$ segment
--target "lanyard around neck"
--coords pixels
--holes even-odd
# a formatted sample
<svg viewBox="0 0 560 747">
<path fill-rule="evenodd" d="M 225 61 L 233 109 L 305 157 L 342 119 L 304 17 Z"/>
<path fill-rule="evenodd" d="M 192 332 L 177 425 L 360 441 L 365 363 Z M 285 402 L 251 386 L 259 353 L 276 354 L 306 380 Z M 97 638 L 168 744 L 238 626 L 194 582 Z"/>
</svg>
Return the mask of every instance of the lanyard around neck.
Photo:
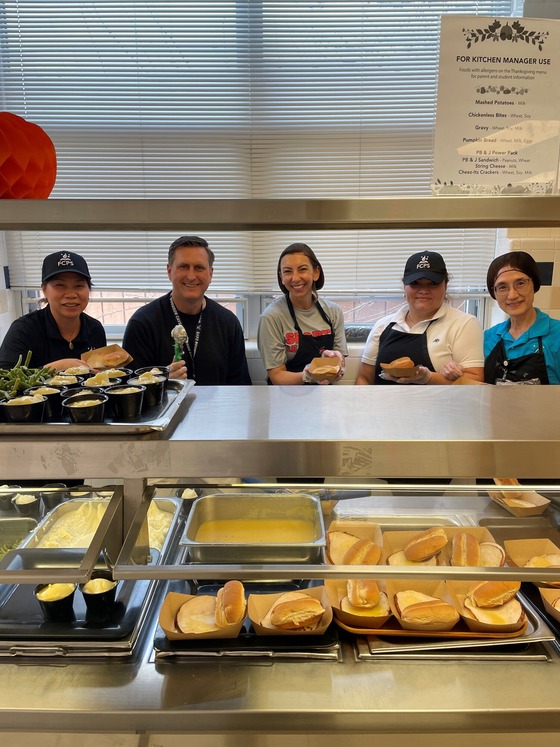
<svg viewBox="0 0 560 747">
<path fill-rule="evenodd" d="M 202 308 L 199 314 L 196 327 L 193 348 L 191 349 L 188 333 L 185 328 L 186 338 L 183 344 L 183 351 L 185 347 L 192 362 L 192 374 L 191 378 L 195 379 L 195 358 L 197 351 L 200 337 L 203 308 Z M 171 295 L 170 296 L 170 305 L 178 325 L 184 326 L 181 320 L 177 309 Z"/>
</svg>

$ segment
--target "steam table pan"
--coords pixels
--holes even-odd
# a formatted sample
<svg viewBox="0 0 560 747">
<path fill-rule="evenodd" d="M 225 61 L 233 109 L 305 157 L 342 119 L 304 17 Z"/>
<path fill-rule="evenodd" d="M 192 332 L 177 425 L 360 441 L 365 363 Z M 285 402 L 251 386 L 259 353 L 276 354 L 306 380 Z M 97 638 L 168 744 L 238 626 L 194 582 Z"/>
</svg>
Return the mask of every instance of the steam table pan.
<svg viewBox="0 0 560 747">
<path fill-rule="evenodd" d="M 303 562 L 321 563 L 326 542 L 320 500 L 312 495 L 291 493 L 260 493 L 243 494 L 220 493 L 197 498 L 192 505 L 180 543 L 187 548 L 187 560 L 196 563 L 299 563 Z M 278 544 L 259 542 L 257 535 L 254 542 L 240 543 L 215 542 L 205 543 L 196 540 L 197 533 L 202 524 L 210 521 L 236 519 L 279 520 L 301 520 L 312 523 L 313 539 L 307 542 L 293 541 Z"/>
</svg>

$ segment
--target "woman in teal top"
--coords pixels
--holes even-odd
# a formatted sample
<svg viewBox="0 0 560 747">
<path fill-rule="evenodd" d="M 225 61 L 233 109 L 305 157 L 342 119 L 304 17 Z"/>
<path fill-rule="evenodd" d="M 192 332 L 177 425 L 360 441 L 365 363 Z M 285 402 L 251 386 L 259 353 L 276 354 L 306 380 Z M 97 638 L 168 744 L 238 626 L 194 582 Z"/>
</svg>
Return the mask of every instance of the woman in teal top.
<svg viewBox="0 0 560 747">
<path fill-rule="evenodd" d="M 487 284 L 490 295 L 496 300 L 500 308 L 510 318 L 484 331 L 485 381 L 491 384 L 560 384 L 560 323 L 533 306 L 534 296 L 541 286 L 539 269 L 533 257 L 526 252 L 516 251 L 499 256 L 490 265 L 487 275 Z"/>
</svg>

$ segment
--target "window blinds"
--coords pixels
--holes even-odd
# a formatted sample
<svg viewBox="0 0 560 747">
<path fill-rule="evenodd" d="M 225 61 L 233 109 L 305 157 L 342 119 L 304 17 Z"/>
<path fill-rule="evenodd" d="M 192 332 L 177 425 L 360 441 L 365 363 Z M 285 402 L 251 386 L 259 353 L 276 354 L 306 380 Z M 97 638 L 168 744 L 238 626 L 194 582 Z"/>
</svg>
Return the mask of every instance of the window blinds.
<svg viewBox="0 0 560 747">
<path fill-rule="evenodd" d="M 464 2 L 298 0 L 142 1 L 8 0 L 0 4 L 1 82 L 2 107 L 41 125 L 56 143 L 58 175 L 53 198 L 342 198 L 429 195 L 436 97 L 440 15 L 447 13 L 510 16 L 512 1 Z M 212 291 L 241 292 L 275 290 L 277 256 L 289 242 L 309 242 L 326 268 L 326 291 L 398 290 L 406 256 L 425 247 L 442 251 L 453 277 L 453 291 L 484 288 L 484 275 L 494 252 L 495 230 L 391 231 L 204 233 L 217 255 Z M 6 234 L 12 287 L 38 287 L 42 257 L 51 251 L 68 248 L 83 253 L 90 264 L 97 289 L 167 289 L 166 249 L 177 234 L 157 232 L 10 232 Z"/>
</svg>

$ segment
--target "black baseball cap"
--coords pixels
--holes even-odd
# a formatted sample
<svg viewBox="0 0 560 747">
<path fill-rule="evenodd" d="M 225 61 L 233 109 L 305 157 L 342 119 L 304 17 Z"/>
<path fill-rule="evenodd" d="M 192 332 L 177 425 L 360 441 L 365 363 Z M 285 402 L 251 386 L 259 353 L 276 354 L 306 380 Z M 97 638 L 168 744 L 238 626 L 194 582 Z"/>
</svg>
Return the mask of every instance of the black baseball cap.
<svg viewBox="0 0 560 747">
<path fill-rule="evenodd" d="M 91 278 L 88 266 L 85 260 L 82 256 L 72 252 L 66 251 L 59 251 L 49 255 L 43 260 L 42 271 L 42 282 L 43 284 L 56 275 L 65 272 L 73 272 L 86 277 L 91 285 Z"/>
<path fill-rule="evenodd" d="M 439 284 L 447 279 L 448 275 L 445 263 L 441 255 L 436 252 L 427 251 L 417 253 L 408 258 L 405 266 L 403 280 L 404 284 L 407 285 L 417 280 L 424 278 Z"/>
</svg>

